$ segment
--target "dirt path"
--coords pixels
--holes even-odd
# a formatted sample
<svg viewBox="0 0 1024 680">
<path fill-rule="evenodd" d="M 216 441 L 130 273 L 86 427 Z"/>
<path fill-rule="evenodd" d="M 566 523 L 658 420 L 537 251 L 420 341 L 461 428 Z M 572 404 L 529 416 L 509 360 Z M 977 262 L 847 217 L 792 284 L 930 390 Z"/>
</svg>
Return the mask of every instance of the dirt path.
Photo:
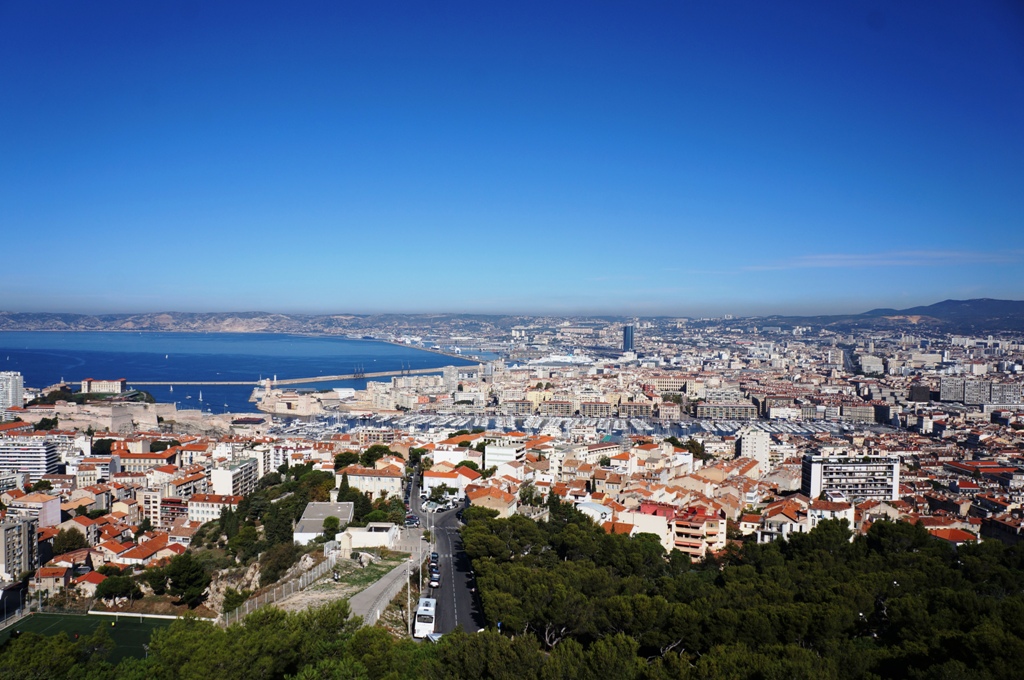
<svg viewBox="0 0 1024 680">
<path fill-rule="evenodd" d="M 338 599 L 347 599 L 368 587 L 384 576 L 398 565 L 404 563 L 402 558 L 377 562 L 362 568 L 356 562 L 343 562 L 338 565 L 339 581 L 335 582 L 330 574 L 306 589 L 295 593 L 277 602 L 275 606 L 286 611 L 295 612 L 323 605 Z"/>
</svg>

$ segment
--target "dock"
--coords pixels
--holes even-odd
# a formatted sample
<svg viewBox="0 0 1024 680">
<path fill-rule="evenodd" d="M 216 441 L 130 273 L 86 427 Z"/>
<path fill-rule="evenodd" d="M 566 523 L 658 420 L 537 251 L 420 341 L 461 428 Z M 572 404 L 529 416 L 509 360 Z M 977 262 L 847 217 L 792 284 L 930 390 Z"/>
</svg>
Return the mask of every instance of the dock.
<svg viewBox="0 0 1024 680">
<path fill-rule="evenodd" d="M 265 385 L 269 381 L 272 387 L 328 382 L 336 382 L 349 380 L 399 376 L 436 374 L 443 372 L 443 367 L 436 368 L 412 369 L 317 376 L 301 378 L 291 378 L 275 380 L 269 379 L 246 381 L 204 381 L 128 380 L 127 384 L 132 387 L 159 386 L 247 386 L 252 387 Z"/>
</svg>

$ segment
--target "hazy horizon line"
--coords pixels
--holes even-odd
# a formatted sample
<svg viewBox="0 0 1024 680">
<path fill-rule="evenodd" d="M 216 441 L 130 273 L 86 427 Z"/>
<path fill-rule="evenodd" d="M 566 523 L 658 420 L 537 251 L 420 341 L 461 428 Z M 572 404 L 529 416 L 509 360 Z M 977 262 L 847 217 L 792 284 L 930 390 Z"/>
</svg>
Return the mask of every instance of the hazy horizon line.
<svg viewBox="0 0 1024 680">
<path fill-rule="evenodd" d="M 0 315 L 69 315 L 91 317 L 113 316 L 118 317 L 166 315 L 266 315 L 318 317 L 431 316 L 556 317 L 667 318 L 723 318 L 727 316 L 737 318 L 802 317 L 859 315 L 880 309 L 889 309 L 900 311 L 952 301 L 961 302 L 980 300 L 1007 302 L 1019 302 L 1015 300 L 981 297 L 958 300 L 950 298 L 930 303 L 912 305 L 900 308 L 889 305 L 862 305 L 858 311 L 833 308 L 827 311 L 786 311 L 686 312 L 674 312 L 641 313 L 622 311 L 585 309 L 556 311 L 552 310 L 531 312 L 519 311 L 403 311 L 385 310 L 363 311 L 271 311 L 264 309 L 243 309 L 208 311 L 186 311 L 169 309 L 138 311 L 54 311 L 0 310 Z"/>
</svg>

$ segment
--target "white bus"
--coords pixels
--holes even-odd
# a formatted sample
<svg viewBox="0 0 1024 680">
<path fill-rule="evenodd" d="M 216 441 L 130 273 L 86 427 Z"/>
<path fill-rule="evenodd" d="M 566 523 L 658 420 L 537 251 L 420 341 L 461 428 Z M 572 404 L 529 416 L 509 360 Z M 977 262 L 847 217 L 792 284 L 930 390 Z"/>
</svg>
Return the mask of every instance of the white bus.
<svg viewBox="0 0 1024 680">
<path fill-rule="evenodd" d="M 421 598 L 418 603 L 413 633 L 415 638 L 423 638 L 435 632 L 436 600 L 432 598 Z"/>
</svg>

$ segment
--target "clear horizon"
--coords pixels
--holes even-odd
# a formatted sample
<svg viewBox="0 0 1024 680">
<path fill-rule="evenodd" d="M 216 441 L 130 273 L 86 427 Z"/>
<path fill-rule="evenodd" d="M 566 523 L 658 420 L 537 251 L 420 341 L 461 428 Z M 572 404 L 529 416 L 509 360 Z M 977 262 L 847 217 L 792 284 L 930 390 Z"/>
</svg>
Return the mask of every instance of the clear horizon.
<svg viewBox="0 0 1024 680">
<path fill-rule="evenodd" d="M 91 314 L 268 309 L 290 314 L 447 313 L 661 316 L 846 314 L 971 298 L 1024 299 L 1024 249 L 1004 246 L 1024 225 L 1024 7 L 1011 1 L 969 5 L 950 1 L 841 6 L 807 2 L 707 4 L 652 2 L 639 6 L 579 2 L 500 5 L 460 2 L 380 6 L 334 3 L 215 5 L 185 1 L 165 4 L 8 3 L 0 8 L 0 212 L 5 260 L 0 279 L 5 311 Z"/>
</svg>

